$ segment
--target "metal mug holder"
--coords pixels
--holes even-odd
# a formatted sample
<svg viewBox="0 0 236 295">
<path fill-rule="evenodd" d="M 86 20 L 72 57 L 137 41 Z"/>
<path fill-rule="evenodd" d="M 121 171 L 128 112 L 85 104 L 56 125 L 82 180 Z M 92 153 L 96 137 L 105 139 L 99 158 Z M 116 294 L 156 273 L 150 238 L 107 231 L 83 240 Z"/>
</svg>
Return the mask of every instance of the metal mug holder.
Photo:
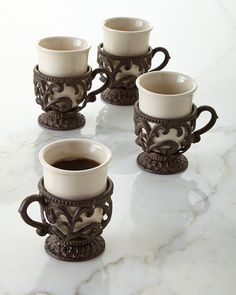
<svg viewBox="0 0 236 295">
<path fill-rule="evenodd" d="M 140 111 L 138 103 L 137 101 L 134 107 L 134 114 L 135 134 L 137 135 L 136 144 L 142 147 L 143 152 L 137 156 L 137 164 L 145 171 L 158 174 L 175 174 L 184 171 L 188 165 L 188 159 L 182 154 L 189 149 L 192 143 L 198 143 L 201 139 L 201 135 L 213 127 L 218 117 L 216 112 L 212 107 L 203 105 L 199 107 L 193 104 L 191 114 L 183 118 L 175 119 L 161 119 L 149 116 Z M 211 117 L 208 123 L 200 129 L 195 131 L 196 121 L 200 114 L 205 111 L 210 112 Z M 183 139 L 178 142 L 174 140 L 159 140 L 163 136 L 168 135 L 171 129 L 175 130 L 177 138 L 183 137 Z"/>
<path fill-rule="evenodd" d="M 111 104 L 118 105 L 133 105 L 138 99 L 138 90 L 135 84 L 136 78 L 140 75 L 145 73 L 149 71 L 151 67 L 152 59 L 156 53 L 160 52 L 164 54 L 164 59 L 162 63 L 150 71 L 157 71 L 162 69 L 168 64 L 170 57 L 169 52 L 165 48 L 161 47 L 157 47 L 153 49 L 150 46 L 147 53 L 137 56 L 116 56 L 108 53 L 104 50 L 102 42 L 98 47 L 97 60 L 99 66 L 106 69 L 110 71 L 111 76 L 111 80 L 108 87 L 101 94 L 102 99 L 107 102 Z M 133 74 L 128 72 L 127 74 L 121 73 L 124 71 L 129 71 L 135 66 L 138 71 L 138 75 Z M 106 78 L 101 74 L 100 80 L 104 82 Z"/>
<path fill-rule="evenodd" d="M 110 82 L 110 75 L 109 71 L 103 68 L 98 68 L 94 70 L 89 66 L 87 72 L 77 77 L 54 77 L 46 75 L 40 72 L 37 65 L 34 69 L 34 86 L 36 101 L 41 107 L 44 112 L 39 116 L 38 121 L 41 126 L 55 130 L 70 130 L 83 127 L 85 123 L 85 117 L 79 112 L 84 108 L 85 108 L 88 102 L 93 102 L 96 100 L 96 96 L 107 88 Z M 104 78 L 103 80 L 104 84 L 99 88 L 89 93 L 86 93 L 91 89 L 93 80 L 97 74 L 102 74 Z M 74 95 L 82 95 L 76 102 L 76 106 L 73 106 L 73 99 L 68 95 L 60 95 L 68 87 L 74 91 Z M 50 98 L 55 94 L 60 94 L 54 99 Z"/>
<path fill-rule="evenodd" d="M 89 199 L 76 201 L 57 197 L 49 193 L 44 186 L 43 178 L 41 178 L 38 185 L 39 194 L 32 195 L 24 199 L 20 206 L 19 211 L 23 220 L 29 225 L 36 228 L 37 235 L 43 236 L 49 234 L 45 242 L 45 249 L 48 254 L 57 259 L 67 261 L 84 261 L 95 258 L 103 252 L 105 248 L 105 241 L 101 235 L 104 229 L 110 221 L 112 213 L 112 203 L 111 196 L 113 192 L 113 182 L 109 177 L 107 180 L 107 186 L 105 192 L 95 197 Z M 78 230 L 76 228 L 76 224 L 81 222 L 82 224 L 84 216 L 88 218 L 93 216 L 96 208 L 102 208 L 102 215 L 101 222 L 93 222 L 86 225 Z M 34 202 L 38 202 L 40 206 L 41 216 L 41 222 L 31 219 L 27 212 L 28 207 Z"/>
</svg>

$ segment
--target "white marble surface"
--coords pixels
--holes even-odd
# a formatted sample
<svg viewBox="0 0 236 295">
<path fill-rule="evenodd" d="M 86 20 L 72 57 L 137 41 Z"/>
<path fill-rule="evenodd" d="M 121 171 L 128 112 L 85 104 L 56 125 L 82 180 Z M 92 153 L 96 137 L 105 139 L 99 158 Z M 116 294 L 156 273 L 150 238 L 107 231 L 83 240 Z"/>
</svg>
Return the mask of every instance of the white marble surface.
<svg viewBox="0 0 236 295">
<path fill-rule="evenodd" d="M 0 61 L 1 98 L 0 103 L 0 193 L 0 295 L 7 295 L 109 295 L 236 295 L 236 196 L 235 192 L 236 172 L 235 70 L 236 66 L 236 5 L 234 0 L 154 1 L 59 1 L 25 1 L 10 0 L 1 2 L 0 17 L 1 48 Z M 220 116 L 216 126 L 204 136 L 199 144 L 193 145 L 186 154 L 189 160 L 189 167 L 186 172 L 173 176 L 159 176 L 146 173 L 138 168 L 135 161 L 140 149 L 134 144 L 132 107 L 116 107 L 104 104 L 98 96 L 97 103 L 88 105 L 84 112 L 88 122 L 81 131 L 57 132 L 41 129 L 37 124 L 37 117 L 41 111 L 34 101 L 32 81 L 32 69 L 37 60 L 34 44 L 39 38 L 51 35 L 73 35 L 86 38 L 94 45 L 89 58 L 91 66 L 96 67 L 96 45 L 101 42 L 102 34 L 100 27 L 102 19 L 119 15 L 129 15 L 145 18 L 153 23 L 154 29 L 151 35 L 151 46 L 165 46 L 170 52 L 172 59 L 166 69 L 184 72 L 196 78 L 199 88 L 194 99 L 196 105 L 207 104 L 214 106 Z M 28 195 L 37 192 L 37 183 L 42 173 L 37 154 L 43 145 L 57 139 L 71 137 L 95 138 L 110 147 L 114 153 L 109 173 L 116 187 L 113 195 L 114 211 L 111 222 L 104 232 L 107 248 L 103 255 L 91 261 L 82 263 L 65 263 L 50 258 L 43 250 L 44 238 L 37 236 L 34 229 L 24 223 L 17 212 L 20 202 Z M 34 208 L 31 213 L 36 218 L 38 208 Z M 198 122 L 203 123 L 207 118 L 202 117 Z"/>
</svg>

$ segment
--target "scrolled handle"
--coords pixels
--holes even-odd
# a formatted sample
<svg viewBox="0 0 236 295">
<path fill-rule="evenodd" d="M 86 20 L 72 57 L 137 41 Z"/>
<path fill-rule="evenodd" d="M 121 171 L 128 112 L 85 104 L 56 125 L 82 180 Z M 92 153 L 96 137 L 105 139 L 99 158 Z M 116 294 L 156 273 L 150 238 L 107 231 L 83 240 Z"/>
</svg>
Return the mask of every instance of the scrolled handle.
<svg viewBox="0 0 236 295">
<path fill-rule="evenodd" d="M 102 75 L 102 76 L 105 80 L 104 84 L 96 90 L 93 91 L 88 94 L 87 99 L 88 102 L 94 102 L 96 99 L 96 95 L 106 90 L 109 85 L 111 81 L 111 75 L 110 71 L 102 67 L 101 67 L 94 70 L 93 69 L 92 76 L 92 80 L 94 80 L 97 75 L 98 74 L 105 74 L 106 77 L 104 78 L 104 75 Z"/>
<path fill-rule="evenodd" d="M 192 142 L 195 143 L 199 142 L 201 139 L 201 135 L 211 129 L 215 124 L 218 117 L 217 113 L 216 112 L 212 107 L 205 105 L 204 105 L 197 108 L 197 118 L 199 117 L 201 113 L 205 111 L 210 112 L 211 116 L 210 120 L 209 121 L 205 126 L 196 131 L 192 133 Z"/>
<path fill-rule="evenodd" d="M 152 57 L 154 57 L 154 55 L 158 52 L 162 52 L 164 54 L 164 58 L 163 62 L 160 65 L 155 68 L 151 70 L 150 71 L 150 72 L 154 71 L 158 71 L 164 68 L 168 63 L 170 58 L 171 58 L 169 54 L 168 50 L 162 47 L 157 47 L 152 50 Z"/>
<path fill-rule="evenodd" d="M 35 194 L 28 197 L 23 200 L 18 210 L 23 220 L 29 225 L 36 228 L 37 229 L 36 231 L 38 235 L 43 236 L 50 232 L 50 223 L 49 225 L 43 217 L 43 222 L 39 222 L 34 220 L 29 217 L 27 210 L 30 205 L 34 202 L 38 202 L 40 206 L 41 210 L 45 205 L 45 202 L 43 197 Z"/>
</svg>

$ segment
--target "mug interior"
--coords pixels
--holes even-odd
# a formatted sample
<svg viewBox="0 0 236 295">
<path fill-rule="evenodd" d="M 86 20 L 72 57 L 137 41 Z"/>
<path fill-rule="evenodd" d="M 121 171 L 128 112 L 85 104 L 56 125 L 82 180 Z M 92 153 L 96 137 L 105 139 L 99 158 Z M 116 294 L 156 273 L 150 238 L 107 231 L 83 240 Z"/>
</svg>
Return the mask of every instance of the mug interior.
<svg viewBox="0 0 236 295">
<path fill-rule="evenodd" d="M 83 39 L 72 37 L 50 37 L 42 39 L 38 42 L 39 47 L 44 48 L 42 49 L 61 51 L 73 51 L 84 50 L 89 48 L 89 45 L 87 41 Z"/>
<path fill-rule="evenodd" d="M 148 21 L 142 19 L 132 18 L 125 18 L 121 17 L 123 18 L 112 18 L 105 21 L 104 24 L 105 27 L 113 30 L 122 31 L 136 32 L 150 30 L 152 29 L 152 27 Z"/>
<path fill-rule="evenodd" d="M 145 74 L 139 77 L 137 81 L 138 86 L 142 88 L 147 91 L 152 92 L 163 95 L 178 95 L 183 94 L 188 92 L 192 92 L 196 90 L 197 86 L 196 82 L 190 77 L 181 73 L 173 72 L 161 71 L 163 72 L 153 72 Z"/>
<path fill-rule="evenodd" d="M 99 163 L 100 165 L 90 169 L 80 170 L 72 170 L 74 171 L 65 170 L 68 172 L 74 172 L 79 171 L 83 173 L 87 171 L 95 170 L 103 165 L 105 165 L 110 161 L 111 157 L 111 151 L 105 146 L 96 141 L 84 139 L 69 139 L 67 140 L 62 140 L 51 143 L 46 146 L 40 151 L 39 156 L 40 162 L 44 165 L 49 166 L 54 169 L 59 169 L 52 166 L 55 162 L 67 159 L 88 159 L 93 160 Z"/>
</svg>

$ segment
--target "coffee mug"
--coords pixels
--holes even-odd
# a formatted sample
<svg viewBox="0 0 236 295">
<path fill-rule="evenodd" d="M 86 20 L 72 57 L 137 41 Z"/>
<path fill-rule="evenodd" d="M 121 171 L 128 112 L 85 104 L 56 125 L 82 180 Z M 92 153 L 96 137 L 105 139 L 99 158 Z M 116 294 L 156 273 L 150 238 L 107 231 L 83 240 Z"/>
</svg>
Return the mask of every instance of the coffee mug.
<svg viewBox="0 0 236 295">
<path fill-rule="evenodd" d="M 191 78 L 191 77 L 181 73 L 168 71 L 162 71 L 158 72 L 149 72 L 142 75 L 137 78 L 136 82 L 139 92 L 139 107 L 140 111 L 149 116 L 161 119 L 176 119 L 181 118 L 187 116 L 191 113 L 192 109 L 192 105 L 193 95 L 197 88 L 197 84 L 195 80 Z"/>
<path fill-rule="evenodd" d="M 120 56 L 135 56 L 142 55 L 148 52 L 149 46 L 149 39 L 150 33 L 152 29 L 152 25 L 148 21 L 141 19 L 137 18 L 123 17 L 117 17 L 106 19 L 103 23 L 103 47 L 106 52 L 113 55 Z"/>
<path fill-rule="evenodd" d="M 105 68 L 111 72 L 111 81 L 109 86 L 101 95 L 102 99 L 109 103 L 116 105 L 132 105 L 138 100 L 138 90 L 135 84 L 135 81 L 137 77 L 150 70 L 154 55 L 161 52 L 165 56 L 161 64 L 151 70 L 152 71 L 157 71 L 163 69 L 169 61 L 170 57 L 169 53 L 165 48 L 161 47 L 153 48 L 149 46 L 149 38 L 152 26 L 148 21 L 136 18 L 119 17 L 107 19 L 103 23 L 103 42 L 98 47 L 98 54 L 97 59 L 99 66 Z M 100 80 L 105 81 L 102 76 Z"/>
<path fill-rule="evenodd" d="M 42 108 L 45 113 L 41 114 L 38 119 L 40 125 L 47 128 L 57 130 L 70 130 L 83 127 L 85 123 L 85 117 L 79 113 L 87 104 L 96 100 L 96 96 L 107 88 L 110 82 L 110 74 L 108 70 L 99 68 L 93 70 L 88 64 L 88 55 L 90 47 L 87 41 L 83 39 L 72 37 L 50 37 L 42 39 L 38 42 L 38 64 L 34 69 L 34 85 L 36 101 Z M 88 92 L 91 88 L 94 80 L 97 74 L 105 75 L 104 84 L 94 91 Z"/>
<path fill-rule="evenodd" d="M 50 37 L 39 40 L 37 44 L 38 54 L 38 68 L 40 72 L 46 75 L 54 77 L 74 77 L 78 76 L 87 72 L 88 64 L 88 54 L 91 47 L 87 41 L 83 39 L 74 37 L 58 36 Z"/>
<path fill-rule="evenodd" d="M 53 142 L 45 146 L 39 153 L 39 160 L 43 167 L 44 186 L 47 191 L 53 195 L 64 199 L 75 200 L 85 200 L 97 196 L 105 191 L 107 182 L 107 175 L 108 165 L 111 160 L 112 155 L 109 148 L 98 142 L 88 139 L 66 139 Z M 95 161 L 99 163 L 99 165 L 93 168 L 84 170 L 65 170 L 54 167 L 53 164 L 64 159 L 87 159 Z"/>
<path fill-rule="evenodd" d="M 213 127 L 218 117 L 216 111 L 211 107 L 205 105 L 198 107 L 192 103 L 193 95 L 197 88 L 197 83 L 190 77 L 184 74 L 174 72 L 165 71 L 161 72 L 151 72 L 144 74 L 137 78 L 136 82 L 139 92 L 139 100 L 135 105 L 134 111 L 135 134 L 137 135 L 136 142 L 144 151 L 138 156 L 137 161 L 139 166 L 146 171 L 159 174 L 172 174 L 182 172 L 187 168 L 188 164 L 187 158 L 182 154 L 190 148 L 192 143 L 199 142 L 202 135 Z M 210 119 L 205 126 L 195 131 L 196 125 L 196 121 L 202 112 L 209 112 L 211 116 Z"/>
<path fill-rule="evenodd" d="M 37 228 L 36 232 L 41 236 L 49 234 L 45 242 L 45 249 L 47 253 L 57 259 L 69 261 L 82 261 L 94 258 L 102 253 L 105 248 L 105 242 L 101 235 L 103 230 L 110 221 L 112 213 L 112 202 L 111 197 L 113 190 L 113 182 L 107 176 L 107 168 L 111 158 L 111 152 L 107 147 L 100 143 L 89 139 L 67 139 L 57 141 L 47 145 L 40 151 L 39 156 L 40 161 L 43 167 L 43 176 L 40 180 L 38 185 L 39 193 L 29 196 L 23 200 L 20 206 L 19 211 L 23 220 L 31 226 Z M 40 211 L 41 221 L 34 220 L 29 216 L 28 211 L 29 206 L 36 201 L 40 206 Z"/>
</svg>

